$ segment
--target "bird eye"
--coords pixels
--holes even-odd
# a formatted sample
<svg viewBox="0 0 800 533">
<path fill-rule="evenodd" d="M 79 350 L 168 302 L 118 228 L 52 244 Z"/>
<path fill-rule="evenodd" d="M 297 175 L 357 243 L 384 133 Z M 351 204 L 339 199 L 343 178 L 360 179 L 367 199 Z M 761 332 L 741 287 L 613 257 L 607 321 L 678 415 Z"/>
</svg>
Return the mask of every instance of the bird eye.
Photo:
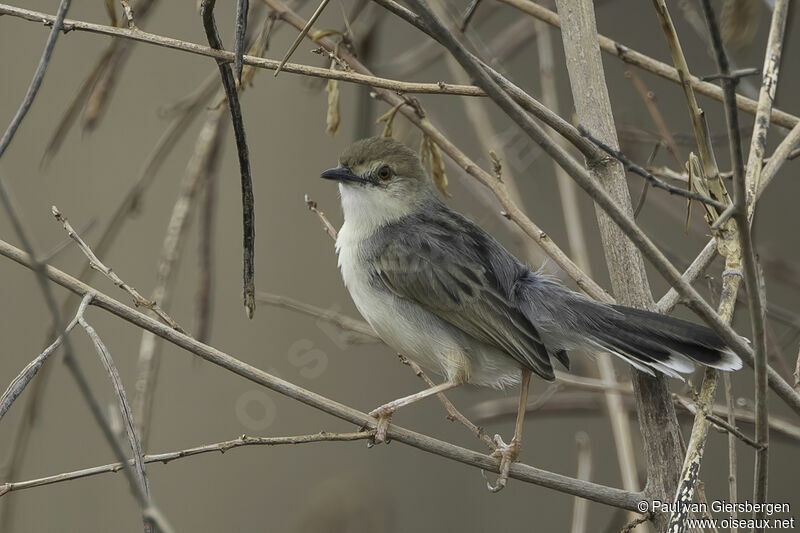
<svg viewBox="0 0 800 533">
<path fill-rule="evenodd" d="M 377 172 L 377 176 L 381 179 L 383 180 L 387 180 L 392 177 L 392 172 L 390 168 L 391 167 L 384 165 L 386 166 L 382 166 Z"/>
</svg>

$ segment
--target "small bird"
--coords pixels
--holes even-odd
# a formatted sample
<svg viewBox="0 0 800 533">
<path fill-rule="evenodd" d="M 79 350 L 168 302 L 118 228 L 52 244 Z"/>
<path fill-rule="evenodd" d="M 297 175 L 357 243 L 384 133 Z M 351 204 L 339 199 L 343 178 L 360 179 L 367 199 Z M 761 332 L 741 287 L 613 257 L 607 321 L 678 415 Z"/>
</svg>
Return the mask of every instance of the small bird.
<svg viewBox="0 0 800 533">
<path fill-rule="evenodd" d="M 505 486 L 511 464 L 519 455 L 523 420 L 531 371 L 545 380 L 554 381 L 553 359 L 569 369 L 567 351 L 575 349 L 609 352 L 649 375 L 659 372 L 674 377 L 694 371 L 694 362 L 725 371 L 741 369 L 741 361 L 711 329 L 683 320 L 643 310 L 597 302 L 571 290 L 552 277 L 530 269 L 474 223 L 443 204 L 415 152 L 394 139 L 378 137 L 357 141 L 340 156 L 339 166 L 322 172 L 321 178 L 338 181 L 344 220 L 335 243 L 343 281 L 360 313 L 387 345 L 445 378 L 442 384 L 383 405 L 369 414 L 378 419 L 375 442 L 384 441 L 391 416 L 398 408 L 465 383 L 500 389 L 521 383 L 519 410 L 513 439 L 506 445 L 498 435 L 494 439 L 501 477 L 490 490 L 497 492 Z"/>
</svg>

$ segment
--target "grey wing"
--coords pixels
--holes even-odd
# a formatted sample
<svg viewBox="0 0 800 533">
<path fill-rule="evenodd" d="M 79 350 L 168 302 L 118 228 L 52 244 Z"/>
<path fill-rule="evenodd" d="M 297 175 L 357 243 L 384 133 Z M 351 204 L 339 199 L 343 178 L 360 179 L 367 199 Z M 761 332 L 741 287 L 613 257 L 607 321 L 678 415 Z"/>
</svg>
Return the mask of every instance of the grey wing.
<svg viewBox="0 0 800 533">
<path fill-rule="evenodd" d="M 474 226 L 481 233 L 478 237 L 455 233 L 449 228 L 445 232 L 429 225 L 419 223 L 414 225 L 414 231 L 389 232 L 373 249 L 370 260 L 376 274 L 385 287 L 398 296 L 409 299 L 476 339 L 499 349 L 547 380 L 555 379 L 550 358 L 535 327 L 508 299 L 508 291 L 499 278 L 509 279 L 508 275 L 499 276 L 487 253 L 487 247 L 496 248 L 495 254 L 504 254 L 508 269 L 523 268 L 508 252 L 495 242 L 484 242 L 482 230 Z"/>
</svg>

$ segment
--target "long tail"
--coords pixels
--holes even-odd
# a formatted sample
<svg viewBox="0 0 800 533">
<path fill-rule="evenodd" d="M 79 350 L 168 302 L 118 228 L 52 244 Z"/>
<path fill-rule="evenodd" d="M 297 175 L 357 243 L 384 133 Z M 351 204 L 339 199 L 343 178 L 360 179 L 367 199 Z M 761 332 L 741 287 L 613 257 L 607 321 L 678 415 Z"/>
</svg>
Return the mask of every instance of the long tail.
<svg viewBox="0 0 800 533">
<path fill-rule="evenodd" d="M 621 358 L 638 369 L 652 375 L 657 371 L 674 377 L 693 372 L 696 363 L 726 371 L 739 370 L 743 363 L 713 330 L 678 318 L 618 305 L 606 305 L 588 299 L 564 287 L 549 277 L 532 273 L 523 283 L 517 285 L 516 296 L 518 307 L 538 330 L 549 353 L 563 362 L 567 362 L 564 351 L 576 348 L 607 351 Z"/>
<path fill-rule="evenodd" d="M 726 371 L 739 370 L 742 366 L 742 360 L 733 353 L 715 332 L 706 327 L 673 317 L 627 307 L 614 305 L 609 307 L 616 312 L 607 319 L 614 327 L 608 330 L 592 331 L 591 336 L 601 346 L 638 368 L 647 372 L 651 369 L 676 377 L 680 374 L 694 372 L 694 362 L 702 365 Z"/>
</svg>

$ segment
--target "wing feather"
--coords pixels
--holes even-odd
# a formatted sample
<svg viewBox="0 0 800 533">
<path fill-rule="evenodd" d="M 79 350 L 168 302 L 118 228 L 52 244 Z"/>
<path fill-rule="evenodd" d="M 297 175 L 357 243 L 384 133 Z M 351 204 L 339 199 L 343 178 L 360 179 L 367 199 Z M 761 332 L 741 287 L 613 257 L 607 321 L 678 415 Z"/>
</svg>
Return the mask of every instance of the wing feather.
<svg viewBox="0 0 800 533">
<path fill-rule="evenodd" d="M 445 217 L 434 217 L 423 215 L 384 228 L 371 244 L 369 258 L 378 277 L 386 288 L 399 297 L 409 299 L 476 339 L 499 349 L 546 379 L 553 379 L 553 371 L 549 355 L 536 328 L 511 302 L 509 295 L 516 277 L 528 270 L 498 243 L 467 220 L 451 212 L 444 212 Z"/>
</svg>

